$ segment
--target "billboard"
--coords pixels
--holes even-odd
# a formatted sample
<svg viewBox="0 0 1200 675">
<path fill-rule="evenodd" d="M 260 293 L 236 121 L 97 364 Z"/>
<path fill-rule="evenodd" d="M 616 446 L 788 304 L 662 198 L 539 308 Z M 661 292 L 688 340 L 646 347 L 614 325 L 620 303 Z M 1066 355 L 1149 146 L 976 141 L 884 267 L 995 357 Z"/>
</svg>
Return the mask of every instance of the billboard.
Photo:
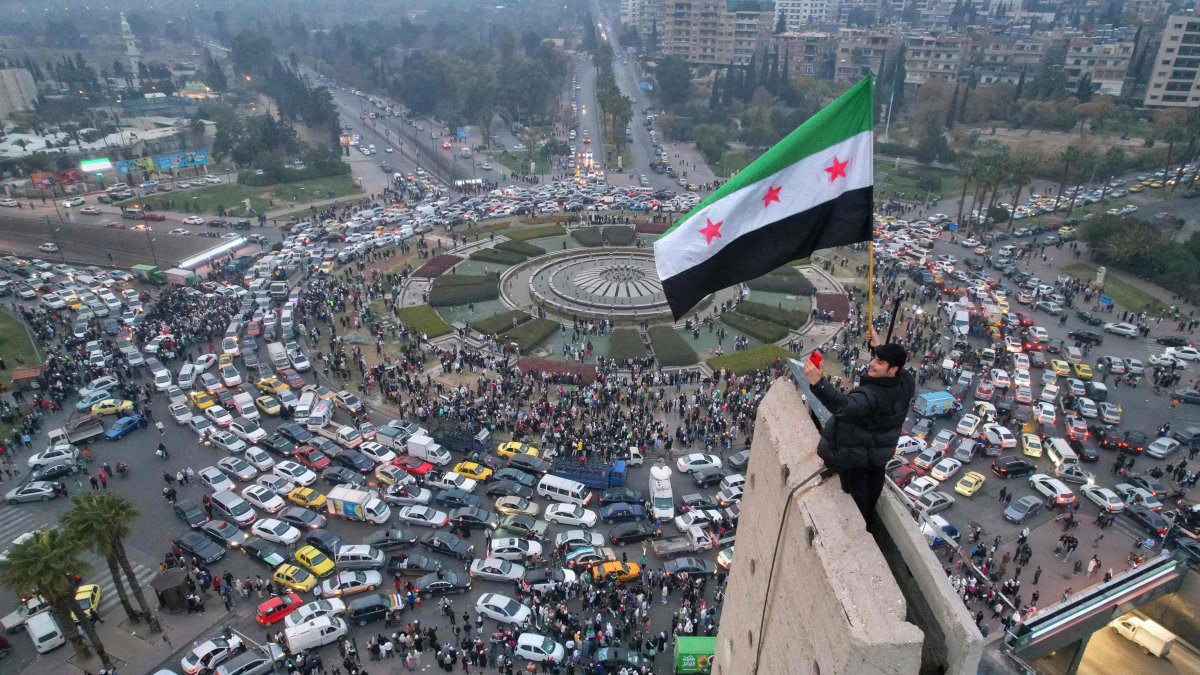
<svg viewBox="0 0 1200 675">
<path fill-rule="evenodd" d="M 88 173 L 104 171 L 112 168 L 113 164 L 108 158 L 96 158 L 94 159 L 84 160 L 80 162 L 80 170 Z"/>
<path fill-rule="evenodd" d="M 30 175 L 32 183 L 35 188 L 42 189 L 50 188 L 57 184 L 54 174 L 49 172 L 35 172 Z"/>
<path fill-rule="evenodd" d="M 158 156 L 154 158 L 155 168 L 160 171 L 167 171 L 208 164 L 208 159 L 206 151 L 202 150 L 192 151 Z"/>
</svg>

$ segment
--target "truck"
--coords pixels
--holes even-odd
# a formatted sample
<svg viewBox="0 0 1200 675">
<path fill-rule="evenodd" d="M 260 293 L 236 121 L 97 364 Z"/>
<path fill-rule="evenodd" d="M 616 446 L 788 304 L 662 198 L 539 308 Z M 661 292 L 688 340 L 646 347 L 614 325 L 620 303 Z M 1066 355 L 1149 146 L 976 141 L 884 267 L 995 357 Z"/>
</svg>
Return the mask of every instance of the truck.
<svg viewBox="0 0 1200 675">
<path fill-rule="evenodd" d="M 451 455 L 430 437 L 424 434 L 417 434 L 410 437 L 407 441 L 407 447 L 409 456 L 424 460 L 438 466 L 448 465 L 451 461 Z"/>
<path fill-rule="evenodd" d="M 132 266 L 131 271 L 135 278 L 145 283 L 156 285 L 161 285 L 164 281 L 164 276 L 162 270 L 153 265 L 143 264 Z"/>
<path fill-rule="evenodd" d="M 199 285 L 201 281 L 200 277 L 191 271 L 179 268 L 173 268 L 163 272 L 163 277 L 166 282 L 173 285 L 184 286 L 195 286 Z"/>
<path fill-rule="evenodd" d="M 698 525 L 689 528 L 682 534 L 675 536 L 651 539 L 651 544 L 654 551 L 660 558 L 671 558 L 712 549 L 727 544 L 719 544 L 716 536 Z M 732 540 L 732 535 L 725 538 Z"/>
<path fill-rule="evenodd" d="M 363 443 L 363 438 L 360 432 L 356 428 L 346 425 L 331 424 L 314 430 L 316 434 L 322 436 L 331 440 L 344 448 L 352 449 L 357 447 Z M 308 428 L 312 429 L 311 424 Z"/>
<path fill-rule="evenodd" d="M 710 673 L 712 669 L 716 645 L 716 637 L 694 636 L 677 636 L 674 642 L 674 662 L 673 671 L 676 675 Z"/>
<path fill-rule="evenodd" d="M 946 391 L 924 392 L 918 395 L 914 401 L 913 408 L 920 417 L 929 417 L 958 416 L 962 411 L 962 406 L 950 392 Z"/>
<path fill-rule="evenodd" d="M 66 426 L 48 431 L 49 445 L 53 446 L 83 442 L 103 434 L 105 430 L 102 421 L 96 417 L 89 415 L 73 421 Z"/>
<path fill-rule="evenodd" d="M 378 524 L 385 524 L 390 519 L 390 508 L 386 503 L 374 496 L 372 492 L 368 490 L 349 485 L 339 485 L 330 490 L 327 495 L 326 508 L 329 515 L 345 519 Z"/>
<path fill-rule="evenodd" d="M 1110 624 L 1120 635 L 1142 647 L 1147 653 L 1160 658 L 1166 658 L 1176 640 L 1176 636 L 1161 625 L 1151 620 L 1142 618 L 1132 615 L 1127 615 L 1117 619 Z"/>
<path fill-rule="evenodd" d="M 585 463 L 572 458 L 563 457 L 554 459 L 550 473 L 554 475 L 581 483 L 589 488 L 602 490 L 625 485 L 627 476 L 627 466 L 625 460 L 617 460 L 610 465 L 605 461 L 597 459 L 590 459 Z"/>
<path fill-rule="evenodd" d="M 29 617 L 50 610 L 50 605 L 41 596 L 35 595 L 23 601 L 18 605 L 17 609 L 0 619 L 0 626 L 8 633 L 15 633 L 23 626 Z"/>
<path fill-rule="evenodd" d="M 415 435 L 423 435 L 428 436 L 428 432 L 423 428 L 412 423 L 395 420 L 377 429 L 375 441 L 388 448 L 400 453 L 405 451 L 408 439 Z"/>
<path fill-rule="evenodd" d="M 672 520 L 674 516 L 674 502 L 671 481 L 672 468 L 663 461 L 650 468 L 649 491 L 651 503 L 651 510 L 653 517 L 657 520 Z"/>
<path fill-rule="evenodd" d="M 469 454 L 475 452 L 488 452 L 492 447 L 490 431 L 486 429 L 475 431 L 468 427 L 458 426 L 438 430 L 432 437 L 441 445 L 451 450 Z"/>
<path fill-rule="evenodd" d="M 273 365 L 279 369 L 291 368 L 285 346 L 281 343 L 277 342 L 271 342 L 267 344 L 267 351 Z"/>
</svg>

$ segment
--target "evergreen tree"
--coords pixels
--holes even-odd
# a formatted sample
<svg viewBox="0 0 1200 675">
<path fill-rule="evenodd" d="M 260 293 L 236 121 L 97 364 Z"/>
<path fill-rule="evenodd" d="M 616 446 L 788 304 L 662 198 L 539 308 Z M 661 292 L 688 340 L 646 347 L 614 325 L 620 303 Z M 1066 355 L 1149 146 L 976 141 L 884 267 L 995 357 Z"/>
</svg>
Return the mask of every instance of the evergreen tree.
<svg viewBox="0 0 1200 675">
<path fill-rule="evenodd" d="M 714 73 L 709 102 L 709 110 L 712 111 L 717 109 L 720 105 L 721 83 L 720 71 Z"/>
<path fill-rule="evenodd" d="M 1081 102 L 1087 102 L 1091 100 L 1095 89 L 1093 84 L 1092 75 L 1089 73 L 1084 73 L 1079 79 L 1077 87 L 1076 96 Z"/>
<path fill-rule="evenodd" d="M 1026 69 L 1024 66 L 1020 72 L 1014 95 L 1014 101 L 1019 101 L 1022 97 L 1026 79 Z"/>
<path fill-rule="evenodd" d="M 893 116 L 904 108 L 905 96 L 906 64 L 906 46 L 902 45 L 897 57 L 896 64 L 893 70 L 891 99 L 893 108 Z"/>
<path fill-rule="evenodd" d="M 740 93 L 737 72 L 732 61 L 725 71 L 725 76 L 723 82 L 723 87 L 721 103 L 723 107 L 729 108 Z"/>
<path fill-rule="evenodd" d="M 772 55 L 771 61 L 768 90 L 773 93 L 777 93 L 779 89 L 779 58 L 778 49 L 776 49 Z"/>
<path fill-rule="evenodd" d="M 652 19 L 652 23 L 649 40 L 649 50 L 651 54 L 657 53 L 658 36 L 657 25 L 657 18 Z"/>
<path fill-rule="evenodd" d="M 787 32 L 786 16 L 783 10 L 779 10 L 776 25 L 774 31 L 775 34 L 781 34 Z"/>
<path fill-rule="evenodd" d="M 948 107 L 945 123 L 947 129 L 951 129 L 955 122 L 955 117 L 957 110 L 957 104 L 960 86 L 956 83 L 955 89 L 952 95 L 951 101 Z"/>
<path fill-rule="evenodd" d="M 760 75 L 758 79 L 758 85 L 766 88 L 769 90 L 771 86 L 770 69 L 770 64 L 771 58 L 768 46 L 764 46 L 763 53 L 763 57 Z"/>
<path fill-rule="evenodd" d="M 790 51 L 785 51 L 783 63 L 780 75 L 780 90 L 783 91 L 790 87 Z"/>
<path fill-rule="evenodd" d="M 751 98 L 757 86 L 757 73 L 756 64 L 757 54 L 753 52 L 750 61 L 745 71 L 740 92 L 740 98 L 747 103 Z"/>
<path fill-rule="evenodd" d="M 887 53 L 885 50 L 881 55 L 880 63 L 876 72 L 874 92 L 874 121 L 879 124 L 883 107 L 887 99 L 887 94 L 885 90 L 886 79 L 889 75 L 887 70 L 888 66 L 887 57 Z"/>
<path fill-rule="evenodd" d="M 955 119 L 961 121 L 965 120 L 966 114 L 966 107 L 969 94 L 974 88 L 976 82 L 972 81 L 964 88 L 959 104 L 959 109 Z"/>
</svg>

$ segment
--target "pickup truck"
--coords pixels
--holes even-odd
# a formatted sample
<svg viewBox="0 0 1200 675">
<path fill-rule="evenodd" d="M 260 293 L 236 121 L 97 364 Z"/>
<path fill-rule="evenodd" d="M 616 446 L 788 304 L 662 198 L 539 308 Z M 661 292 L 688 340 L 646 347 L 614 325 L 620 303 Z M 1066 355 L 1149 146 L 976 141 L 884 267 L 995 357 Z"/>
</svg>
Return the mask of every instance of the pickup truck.
<svg viewBox="0 0 1200 675">
<path fill-rule="evenodd" d="M 63 427 L 48 431 L 49 444 L 53 446 L 63 444 L 78 444 L 103 434 L 105 430 L 101 419 L 90 414 L 73 420 Z"/>
<path fill-rule="evenodd" d="M 15 633 L 24 625 L 28 618 L 36 614 L 50 610 L 50 605 L 40 596 L 33 596 L 20 604 L 17 609 L 0 619 L 0 626 L 8 633 Z"/>
<path fill-rule="evenodd" d="M 470 454 L 474 452 L 487 452 L 492 449 L 491 433 L 486 429 L 475 431 L 465 427 L 450 427 L 435 431 L 432 437 L 436 443 L 450 450 Z"/>
<path fill-rule="evenodd" d="M 626 485 L 627 468 L 625 460 L 617 460 L 610 465 L 604 461 L 595 459 L 582 463 L 575 459 L 565 457 L 554 459 L 552 471 L 554 475 L 581 483 L 587 487 L 601 490 Z"/>
<path fill-rule="evenodd" d="M 423 428 L 408 422 L 394 421 L 376 429 L 376 436 L 374 440 L 382 445 L 399 453 L 403 453 L 407 446 L 407 442 L 410 437 L 417 435 L 424 436 L 428 435 Z"/>
<path fill-rule="evenodd" d="M 317 429 L 315 433 L 331 440 L 336 443 L 341 447 L 351 449 L 356 448 L 364 442 L 361 433 L 353 427 L 346 425 L 341 425 L 333 424 Z"/>
<path fill-rule="evenodd" d="M 652 539 L 651 544 L 654 551 L 659 557 L 667 559 L 698 552 L 727 546 L 733 543 L 735 537 L 731 532 L 723 538 L 719 538 L 714 534 L 698 526 L 693 526 L 680 535 L 669 537 Z"/>
</svg>

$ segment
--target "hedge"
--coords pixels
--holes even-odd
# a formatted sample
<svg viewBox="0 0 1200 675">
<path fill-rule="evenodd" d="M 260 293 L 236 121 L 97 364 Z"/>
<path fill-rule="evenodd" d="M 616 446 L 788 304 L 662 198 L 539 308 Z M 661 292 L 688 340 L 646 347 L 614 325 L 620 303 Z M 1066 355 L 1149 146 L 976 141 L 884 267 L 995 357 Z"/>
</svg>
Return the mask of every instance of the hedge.
<svg viewBox="0 0 1200 675">
<path fill-rule="evenodd" d="M 758 319 L 781 325 L 790 328 L 799 328 L 807 321 L 808 312 L 801 310 L 783 309 L 762 303 L 750 301 L 743 301 L 737 305 L 736 312 Z"/>
<path fill-rule="evenodd" d="M 533 257 L 542 255 L 547 251 L 543 248 L 525 241 L 510 241 L 499 242 L 493 247 L 496 249 L 520 254 L 527 257 Z"/>
<path fill-rule="evenodd" d="M 551 224 L 517 229 L 511 229 L 503 234 L 510 240 L 515 241 L 526 241 L 539 238 L 565 235 L 566 230 L 562 225 L 556 224 Z"/>
<path fill-rule="evenodd" d="M 602 228 L 592 227 L 580 228 L 573 231 L 572 235 L 581 245 L 589 247 L 596 247 L 604 245 L 606 238 L 609 245 L 616 246 L 632 246 L 636 240 L 636 231 L 630 226 L 611 226 Z"/>
<path fill-rule="evenodd" d="M 613 331 L 609 339 L 608 357 L 618 361 L 623 361 L 627 359 L 642 358 L 648 354 L 644 341 L 637 330 L 629 328 L 618 328 Z"/>
<path fill-rule="evenodd" d="M 465 286 L 471 286 L 486 283 L 490 280 L 498 280 L 498 275 L 493 274 L 477 275 L 465 275 L 454 275 L 444 276 L 433 282 L 433 286 L 438 287 Z"/>
<path fill-rule="evenodd" d="M 463 260 L 461 257 L 450 254 L 441 254 L 429 260 L 412 274 L 416 277 L 433 278 L 438 277 L 455 265 Z"/>
<path fill-rule="evenodd" d="M 699 361 L 698 356 L 693 347 L 669 325 L 651 326 L 648 332 L 656 360 L 662 367 L 674 367 L 694 365 Z"/>
<path fill-rule="evenodd" d="M 469 256 L 470 259 L 482 262 L 496 263 L 507 265 L 513 265 L 525 261 L 527 256 L 519 253 L 491 248 L 486 248 L 474 251 Z"/>
<path fill-rule="evenodd" d="M 769 368 L 778 360 L 796 356 L 787 350 L 773 344 L 767 344 L 750 349 L 713 357 L 707 360 L 707 363 L 714 372 L 724 369 L 735 374 L 746 374 Z"/>
<path fill-rule="evenodd" d="M 520 347 L 523 352 L 528 352 L 559 330 L 560 326 L 557 322 L 546 319 L 535 318 L 505 332 L 501 335 L 504 341 L 514 343 Z"/>
<path fill-rule="evenodd" d="M 429 294 L 429 305 L 436 307 L 462 305 L 475 302 L 480 302 L 497 298 L 499 294 L 498 287 L 498 277 L 485 276 L 460 275 L 452 277 L 440 277 L 434 281 Z M 461 283 L 465 279 L 472 280 L 476 283 Z M 455 283 L 441 283 L 451 278 Z"/>
<path fill-rule="evenodd" d="M 423 334 L 428 338 L 433 338 L 451 333 L 453 330 L 430 305 L 419 305 L 400 308 L 397 313 L 397 319 L 410 329 Z"/>
<path fill-rule="evenodd" d="M 588 247 L 597 247 L 603 245 L 603 236 L 601 232 L 601 228 L 591 227 L 586 228 L 580 228 L 572 231 L 571 236 L 582 245 Z"/>
<path fill-rule="evenodd" d="M 513 319 L 515 319 L 518 325 L 530 320 L 532 316 L 526 312 L 519 310 L 508 310 L 510 311 L 498 313 L 492 316 L 473 322 L 474 329 L 486 335 L 492 335 L 500 333 L 513 328 Z"/>
<path fill-rule="evenodd" d="M 789 330 L 782 325 L 743 314 L 737 311 L 723 313 L 720 318 L 721 322 L 742 333 L 765 343 L 773 343 L 787 336 Z"/>
<path fill-rule="evenodd" d="M 638 233 L 647 234 L 664 234 L 674 223 L 671 221 L 663 221 L 661 222 L 642 222 L 637 224 L 635 229 Z"/>
<path fill-rule="evenodd" d="M 788 293 L 794 295 L 811 295 L 817 290 L 809 280 L 793 268 L 789 267 L 784 267 L 762 276 L 748 281 L 747 286 L 753 290 Z"/>
</svg>

